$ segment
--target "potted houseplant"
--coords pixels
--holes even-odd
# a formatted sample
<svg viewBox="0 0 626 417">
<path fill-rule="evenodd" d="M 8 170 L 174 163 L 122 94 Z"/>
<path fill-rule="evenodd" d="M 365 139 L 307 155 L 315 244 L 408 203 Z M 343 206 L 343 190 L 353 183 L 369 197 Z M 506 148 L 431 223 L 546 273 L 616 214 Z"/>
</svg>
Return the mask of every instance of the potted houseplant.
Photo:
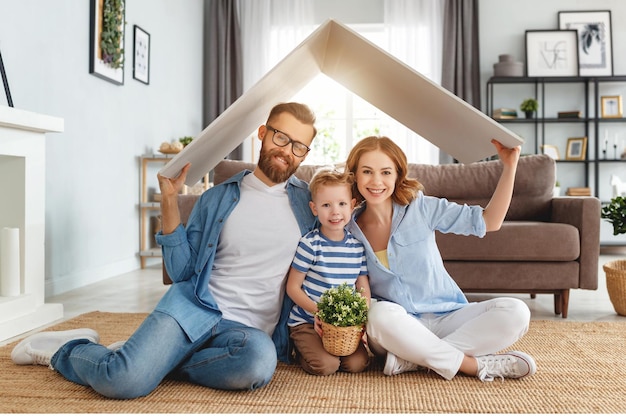
<svg viewBox="0 0 626 417">
<path fill-rule="evenodd" d="M 189 136 L 185 136 L 180 138 L 179 137 L 179 142 L 183 144 L 183 147 L 186 147 L 193 139 L 193 137 Z"/>
<path fill-rule="evenodd" d="M 611 302 L 618 315 L 626 316 L 626 260 L 615 260 L 602 265 L 606 275 L 607 289 Z M 611 199 L 610 203 L 601 209 L 601 218 L 609 221 L 613 227 L 613 234 L 616 235 L 626 233 L 626 199 L 621 196 L 617 196 Z"/>
<path fill-rule="evenodd" d="M 553 197 L 557 197 L 560 196 L 561 186 L 560 187 L 560 182 L 557 180 L 553 189 Z"/>
<path fill-rule="evenodd" d="M 533 118 L 533 116 L 534 112 L 538 110 L 538 102 L 536 99 L 532 98 L 527 98 L 521 103 L 520 108 L 525 114 L 526 118 Z"/>
<path fill-rule="evenodd" d="M 346 356 L 352 354 L 358 347 L 367 318 L 368 307 L 366 298 L 353 287 L 344 283 L 336 287 L 326 290 L 321 296 L 317 305 L 318 309 L 317 314 L 321 321 L 323 334 L 322 339 L 324 347 L 328 352 L 336 356 Z"/>
</svg>

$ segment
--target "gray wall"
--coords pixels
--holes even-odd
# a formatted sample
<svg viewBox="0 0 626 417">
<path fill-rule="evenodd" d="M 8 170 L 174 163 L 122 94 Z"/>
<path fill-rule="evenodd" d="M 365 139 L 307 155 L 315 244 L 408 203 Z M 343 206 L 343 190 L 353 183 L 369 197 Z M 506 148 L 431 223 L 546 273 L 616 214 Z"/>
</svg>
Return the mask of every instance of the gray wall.
<svg viewBox="0 0 626 417">
<path fill-rule="evenodd" d="M 493 76 L 493 64 L 498 62 L 498 54 L 512 54 L 516 61 L 525 62 L 525 30 L 535 29 L 540 30 L 558 30 L 558 11 L 587 10 L 611 10 L 614 69 L 614 75 L 626 75 L 626 55 L 623 50 L 626 43 L 626 9 L 626 2 L 619 0 L 528 0 L 521 2 L 504 2 L 500 0 L 479 0 L 480 51 L 481 73 L 483 87 L 489 77 Z"/>
<path fill-rule="evenodd" d="M 123 86 L 118 86 L 89 74 L 89 0 L 0 0 L 0 46 L 15 107 L 25 110 L 59 117 L 65 119 L 65 133 L 47 135 L 46 194 L 46 295 L 52 295 L 138 268 L 139 229 L 137 204 L 139 175 L 138 155 L 156 150 L 161 142 L 188 135 L 195 135 L 202 130 L 202 97 L 201 93 L 203 0 L 127 0 L 125 36 L 126 64 Z M 132 78 L 133 27 L 135 23 L 151 34 L 150 85 L 145 85 Z M 6 105 L 4 94 L 0 94 L 0 105 Z"/>
</svg>

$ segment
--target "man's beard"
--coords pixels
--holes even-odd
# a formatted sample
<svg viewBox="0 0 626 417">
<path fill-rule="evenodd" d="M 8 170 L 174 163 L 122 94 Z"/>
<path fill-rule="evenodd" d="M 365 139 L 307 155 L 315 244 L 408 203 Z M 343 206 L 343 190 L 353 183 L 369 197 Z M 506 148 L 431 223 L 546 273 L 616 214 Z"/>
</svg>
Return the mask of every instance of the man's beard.
<svg viewBox="0 0 626 417">
<path fill-rule="evenodd" d="M 293 174 L 294 174 L 297 168 L 292 158 L 284 157 L 288 165 L 284 171 L 272 161 L 273 157 L 278 156 L 284 156 L 280 149 L 275 148 L 267 151 L 262 146 L 260 153 L 258 164 L 259 169 L 274 183 L 281 183 L 286 181 Z"/>
</svg>

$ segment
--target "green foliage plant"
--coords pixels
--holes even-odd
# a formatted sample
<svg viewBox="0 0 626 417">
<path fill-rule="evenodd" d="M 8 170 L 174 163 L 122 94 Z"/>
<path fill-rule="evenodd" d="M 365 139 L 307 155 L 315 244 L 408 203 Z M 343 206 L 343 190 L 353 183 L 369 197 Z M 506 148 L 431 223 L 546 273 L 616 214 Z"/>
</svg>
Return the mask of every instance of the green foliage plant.
<svg viewBox="0 0 626 417">
<path fill-rule="evenodd" d="M 179 142 L 180 142 L 184 145 L 182 146 L 187 146 L 193 139 L 194 138 L 189 136 L 186 136 L 179 138 Z"/>
<path fill-rule="evenodd" d="M 326 290 L 322 295 L 317 305 L 318 309 L 317 316 L 324 322 L 338 327 L 361 326 L 367 322 L 367 318 L 368 308 L 366 298 L 358 291 L 353 287 L 344 283 L 336 287 Z"/>
<path fill-rule="evenodd" d="M 528 98 L 524 100 L 523 101 L 520 106 L 520 110 L 521 110 L 525 112 L 532 112 L 537 111 L 539 106 L 537 100 L 533 98 Z"/>
<path fill-rule="evenodd" d="M 626 201 L 623 196 L 618 196 L 611 199 L 610 203 L 601 209 L 601 218 L 608 220 L 613 226 L 613 235 L 617 235 L 626 233 Z"/>
<path fill-rule="evenodd" d="M 123 67 L 124 50 L 122 44 L 124 25 L 124 0 L 104 0 L 103 3 L 102 29 L 101 33 L 100 46 L 102 50 L 102 60 L 116 70 Z"/>
</svg>

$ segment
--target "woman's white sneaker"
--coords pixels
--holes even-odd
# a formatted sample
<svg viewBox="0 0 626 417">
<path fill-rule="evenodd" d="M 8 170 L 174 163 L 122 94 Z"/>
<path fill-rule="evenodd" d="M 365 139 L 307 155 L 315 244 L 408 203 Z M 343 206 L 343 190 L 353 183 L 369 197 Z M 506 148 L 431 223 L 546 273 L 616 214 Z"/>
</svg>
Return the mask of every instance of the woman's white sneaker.
<svg viewBox="0 0 626 417">
<path fill-rule="evenodd" d="M 536 371 L 536 365 L 534 359 L 529 355 L 523 352 L 517 351 L 512 351 L 501 354 L 494 354 L 481 356 L 477 356 L 478 366 L 478 371 L 477 376 L 482 381 L 492 381 L 497 377 L 502 379 L 507 378 L 521 378 L 533 375 Z"/>
<path fill-rule="evenodd" d="M 400 358 L 396 356 L 390 352 L 387 352 L 386 360 L 385 365 L 383 371 L 384 374 L 389 376 L 396 375 L 406 372 L 415 371 L 419 369 L 418 365 L 405 360 Z"/>
<path fill-rule="evenodd" d="M 11 354 L 11 358 L 13 362 L 19 365 L 44 365 L 49 366 L 52 356 L 66 343 L 72 340 L 85 339 L 95 343 L 99 343 L 99 334 L 94 330 L 85 328 L 71 330 L 42 332 L 27 337 L 15 346 Z"/>
</svg>

